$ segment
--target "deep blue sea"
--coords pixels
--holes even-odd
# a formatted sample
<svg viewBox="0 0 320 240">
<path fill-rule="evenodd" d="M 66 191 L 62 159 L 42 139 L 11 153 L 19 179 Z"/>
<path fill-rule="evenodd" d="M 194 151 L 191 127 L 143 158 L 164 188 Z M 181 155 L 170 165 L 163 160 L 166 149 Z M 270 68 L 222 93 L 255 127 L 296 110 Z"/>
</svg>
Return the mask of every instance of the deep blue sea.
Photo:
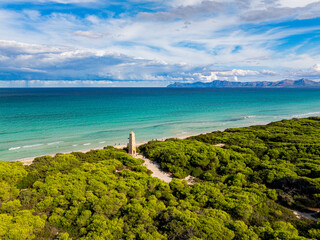
<svg viewBox="0 0 320 240">
<path fill-rule="evenodd" d="M 179 137 L 233 127 L 237 127 L 268 123 L 277 120 L 320 115 L 320 90 L 314 89 L 177 89 L 155 88 L 71 88 L 61 89 L 53 88 L 47 89 L 35 88 L 33 89 L 0 89 L 0 160 L 14 160 L 61 152 L 67 152 L 127 143 L 129 131 L 134 131 L 138 142 L 169 137 Z"/>
</svg>

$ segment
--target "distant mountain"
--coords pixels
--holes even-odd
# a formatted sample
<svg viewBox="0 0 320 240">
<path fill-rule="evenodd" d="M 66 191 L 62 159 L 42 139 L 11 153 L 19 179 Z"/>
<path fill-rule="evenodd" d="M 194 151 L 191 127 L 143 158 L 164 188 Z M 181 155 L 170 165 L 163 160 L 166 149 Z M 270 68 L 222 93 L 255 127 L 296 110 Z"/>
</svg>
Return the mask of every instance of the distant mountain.
<svg viewBox="0 0 320 240">
<path fill-rule="evenodd" d="M 217 80 L 207 83 L 200 82 L 190 83 L 186 83 L 176 82 L 167 86 L 169 88 L 320 88 L 320 82 L 317 82 L 306 79 L 302 78 L 304 79 L 296 80 L 285 80 L 274 82 L 265 81 L 249 82 L 239 82 L 225 81 Z"/>
</svg>

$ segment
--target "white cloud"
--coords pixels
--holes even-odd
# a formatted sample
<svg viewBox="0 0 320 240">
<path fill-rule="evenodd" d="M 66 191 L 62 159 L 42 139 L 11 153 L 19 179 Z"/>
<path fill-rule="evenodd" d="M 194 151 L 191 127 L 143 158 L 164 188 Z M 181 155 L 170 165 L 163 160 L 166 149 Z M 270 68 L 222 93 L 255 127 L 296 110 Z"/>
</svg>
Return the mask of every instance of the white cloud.
<svg viewBox="0 0 320 240">
<path fill-rule="evenodd" d="M 85 16 L 53 12 L 45 15 L 39 10 L 27 10 L 19 11 L 0 9 L 0 79 L 22 77 L 29 79 L 66 79 L 104 79 L 170 81 L 195 81 L 200 79 L 204 81 L 220 80 L 267 79 L 277 80 L 292 69 L 299 69 L 300 75 L 317 71 L 306 69 L 320 61 L 319 51 L 316 47 L 302 53 L 293 48 L 287 48 L 278 52 L 277 47 L 289 37 L 295 35 L 314 32 L 320 29 L 318 25 L 301 28 L 273 28 L 262 31 L 259 27 L 261 22 L 282 19 L 311 18 L 319 14 L 320 5 L 319 1 L 246 0 L 247 1 L 221 0 L 213 1 L 191 0 L 157 1 L 151 0 L 146 3 L 161 4 L 161 12 L 157 9 L 148 13 L 141 13 L 136 16 L 124 13 L 116 17 L 102 18 L 100 14 L 95 15 L 92 11 Z M 101 1 L 87 0 L 56 0 L 50 2 L 83 4 L 93 2 L 97 3 Z M 250 29 L 242 28 L 249 21 L 255 22 Z M 49 2 L 44 0 L 34 0 L 33 2 Z M 130 0 L 136 4 L 142 1 Z M 224 69 L 222 70 L 211 70 L 207 69 Z"/>
<path fill-rule="evenodd" d="M 315 64 L 311 69 L 315 71 L 315 72 L 319 72 L 320 74 L 320 64 Z"/>
<path fill-rule="evenodd" d="M 39 20 L 40 16 L 41 18 L 41 13 L 39 11 L 33 10 L 24 10 L 23 12 L 27 17 L 33 21 Z"/>
<path fill-rule="evenodd" d="M 171 4 L 173 7 L 186 6 L 195 5 L 199 4 L 204 0 L 173 0 L 172 2 L 171 0 Z"/>
<path fill-rule="evenodd" d="M 252 76 L 265 75 L 274 75 L 277 73 L 276 72 L 268 70 L 257 71 L 249 70 L 238 69 L 234 69 L 232 70 L 216 71 L 212 71 L 206 74 L 202 73 L 194 73 L 194 77 L 195 75 L 200 81 L 205 82 L 210 82 L 216 80 L 239 81 L 238 80 L 240 79 L 237 78 L 241 77 L 245 80 L 248 80 L 248 77 Z"/>
<path fill-rule="evenodd" d="M 21 80 L 5 81 L 1 81 L 0 79 L 0 87 L 27 87 L 25 86 L 32 87 L 108 87 L 114 83 L 111 81 L 107 81 L 99 80 L 101 81 L 85 80 L 72 80 L 68 81 L 60 80 Z"/>
<path fill-rule="evenodd" d="M 296 69 L 292 70 L 292 69 L 288 71 L 288 75 L 292 78 L 301 78 L 316 79 L 320 79 L 320 64 L 314 64 L 313 66 L 306 69 Z"/>
<path fill-rule="evenodd" d="M 125 55 L 102 50 L 87 49 L 83 50 L 67 47 L 54 47 L 46 45 L 29 44 L 10 41 L 0 41 L 0 50 L 3 54 L 0 59 L 0 79 L 16 79 L 17 74 L 21 79 L 40 79 L 39 81 L 54 79 L 61 82 L 61 86 L 65 86 L 64 79 L 83 79 L 106 80 L 141 81 L 146 81 L 163 82 L 162 87 L 166 82 L 181 81 L 197 81 L 210 82 L 214 80 L 244 81 L 263 80 L 270 79 L 279 80 L 280 75 L 276 72 L 270 69 L 256 70 L 235 68 L 235 69 L 210 70 L 214 66 L 201 67 L 188 64 L 175 64 L 164 61 L 146 59 L 141 57 L 136 58 Z M 43 82 L 44 87 L 47 83 L 51 86 L 56 82 Z M 312 71 L 319 70 L 319 65 L 316 65 Z M 308 73 L 302 71 L 300 75 Z M 69 85 L 73 83 L 67 81 Z M 40 81 L 36 84 L 40 85 Z M 271 77 L 277 77 L 276 79 Z"/>
<path fill-rule="evenodd" d="M 234 69 L 230 71 L 220 72 L 217 73 L 223 76 L 247 76 L 258 75 L 259 73 L 260 72 L 250 70 Z"/>
<path fill-rule="evenodd" d="M 100 2 L 100 0 L 28 0 L 29 4 L 30 2 L 37 3 L 57 3 L 66 4 L 83 3 L 87 3 Z M 10 3 L 22 3 L 27 1 L 25 0 L 2 0 L 3 3 L 7 2 Z"/>
<path fill-rule="evenodd" d="M 264 75 L 268 75 L 273 76 L 278 75 L 278 73 L 274 71 L 270 70 L 263 70 L 259 72 Z"/>
<path fill-rule="evenodd" d="M 10 60 L 10 58 L 6 56 L 0 55 L 0 63 L 2 61 L 6 61 Z"/>
<path fill-rule="evenodd" d="M 283 7 L 288 7 L 292 8 L 303 7 L 309 4 L 319 2 L 318 0 L 279 0 L 279 4 Z"/>
<path fill-rule="evenodd" d="M 182 5 L 177 6 L 179 7 L 174 8 L 169 11 L 152 13 L 141 13 L 140 16 L 151 20 L 169 21 L 180 18 L 183 19 L 191 19 L 194 17 L 200 18 L 202 14 L 203 15 L 207 16 L 226 11 L 228 6 L 226 2 L 210 1 L 200 1 L 196 3 L 198 4 L 190 4 L 189 5 L 187 1 L 184 1 Z M 189 26 L 185 25 L 185 29 Z"/>
<path fill-rule="evenodd" d="M 57 53 L 72 49 L 73 48 L 67 47 L 59 47 L 46 45 L 38 44 L 30 44 L 21 42 L 13 41 L 0 40 L 0 48 L 1 48 L 3 52 L 8 52 L 12 51 L 18 53 L 36 54 L 41 53 L 46 53 L 50 52 L 53 53 Z"/>
<path fill-rule="evenodd" d="M 0 41 L 0 52 L 7 54 L 0 58 L 0 72 L 0 79 L 6 77 L 15 78 L 18 73 L 20 78 L 31 79 L 82 79 L 89 78 L 99 80 L 107 79 L 120 80 L 160 81 L 175 80 L 182 80 L 182 78 L 170 76 L 170 74 L 178 69 L 183 69 L 184 66 L 170 65 L 162 61 L 157 61 L 140 58 L 134 58 L 121 54 L 114 53 L 103 50 L 95 50 L 91 49 L 83 50 L 61 47 L 54 47 L 43 45 L 28 44 L 9 41 Z M 47 84 L 51 84 L 51 82 L 44 82 L 43 85 Z M 65 83 L 61 81 L 61 87 Z M 165 71 L 169 74 L 164 74 Z M 31 80 L 29 83 L 33 83 Z M 69 80 L 67 83 L 70 84 Z"/>
<path fill-rule="evenodd" d="M 84 37 L 93 38 L 101 38 L 102 36 L 101 34 L 95 33 L 91 31 L 75 31 L 74 34 Z"/>
</svg>

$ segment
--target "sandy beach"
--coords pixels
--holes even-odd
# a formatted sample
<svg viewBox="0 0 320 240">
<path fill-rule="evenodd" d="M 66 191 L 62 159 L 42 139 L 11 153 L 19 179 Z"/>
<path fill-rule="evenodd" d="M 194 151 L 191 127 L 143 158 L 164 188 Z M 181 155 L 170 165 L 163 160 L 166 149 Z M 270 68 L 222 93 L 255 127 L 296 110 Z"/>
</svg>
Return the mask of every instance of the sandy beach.
<svg viewBox="0 0 320 240">
<path fill-rule="evenodd" d="M 172 181 L 173 177 L 171 173 L 165 172 L 163 171 L 158 163 L 152 161 L 152 160 L 148 159 L 141 155 L 137 155 L 134 157 L 139 158 L 144 160 L 144 161 L 143 165 L 153 172 L 151 176 L 158 178 L 166 182 L 166 183 L 170 183 Z M 36 157 L 31 157 L 33 158 L 28 158 L 16 160 L 14 161 L 19 161 L 23 163 L 23 165 L 31 165 Z M 194 177 L 190 176 L 185 177 L 187 178 L 181 179 L 187 181 L 189 185 L 195 184 L 194 183 Z M 91 149 L 76 151 L 79 152 L 86 153 L 93 150 L 100 150 L 104 148 L 91 148 Z M 199 134 L 193 134 L 195 135 L 191 135 L 180 137 L 174 137 L 177 139 L 184 139 L 193 136 L 201 135 Z M 128 146 L 126 145 L 114 145 L 113 147 L 118 149 L 122 149 Z M 144 141 L 136 144 L 137 148 L 138 147 L 148 142 L 149 141 Z M 168 139 L 173 137 L 168 137 L 170 138 L 156 139 L 151 139 L 153 140 L 164 141 Z M 220 147 L 222 147 L 226 144 L 217 144 L 213 146 Z M 51 156 L 53 157 L 57 154 L 52 154 L 48 155 L 43 155 L 46 156 Z M 63 154 L 67 154 L 72 152 L 66 152 Z M 223 131 L 225 130 L 221 130 L 219 131 Z M 207 133 L 203 133 L 201 134 L 205 134 Z M 211 132 L 206 132 L 209 133 Z"/>
<path fill-rule="evenodd" d="M 184 139 L 189 137 L 196 136 L 202 134 L 207 134 L 212 132 L 206 132 L 204 133 L 194 134 L 183 136 L 174 137 L 170 137 L 159 139 L 154 139 L 148 140 L 150 141 L 155 140 L 160 141 L 164 141 L 167 139 L 173 138 L 180 139 Z M 32 164 L 33 160 L 38 157 L 42 157 L 40 156 L 36 156 L 34 157 L 30 157 L 21 159 L 11 160 L 14 161 L 19 161 L 23 163 L 24 165 L 28 165 Z M 90 148 L 92 149 L 79 150 L 75 152 L 79 152 L 86 153 L 92 150 L 100 150 L 104 148 Z M 126 147 L 128 145 L 122 144 L 124 145 L 113 145 L 113 147 L 120 149 L 122 149 Z M 149 141 L 142 141 L 144 142 L 139 142 L 135 145 L 138 147 L 148 142 Z M 48 154 L 44 155 L 41 156 L 49 156 L 53 157 L 57 154 Z M 68 154 L 72 152 L 70 152 L 63 152 L 63 154 Z M 224 129 L 222 130 L 218 130 L 220 131 L 224 131 Z"/>
</svg>

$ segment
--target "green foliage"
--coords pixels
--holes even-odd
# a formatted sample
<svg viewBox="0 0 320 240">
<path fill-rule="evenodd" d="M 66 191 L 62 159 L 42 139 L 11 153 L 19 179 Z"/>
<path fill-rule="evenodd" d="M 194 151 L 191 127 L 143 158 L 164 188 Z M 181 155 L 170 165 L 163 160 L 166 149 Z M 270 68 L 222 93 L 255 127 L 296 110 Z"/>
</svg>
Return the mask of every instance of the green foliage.
<svg viewBox="0 0 320 240">
<path fill-rule="evenodd" d="M 313 117 L 305 119 L 284 120 L 266 125 L 243 128 L 228 129 L 223 132 L 219 131 L 208 134 L 204 134 L 183 140 L 171 139 L 164 142 L 153 141 L 140 147 L 141 151 L 149 158 L 160 163 L 162 167 L 178 178 L 185 178 L 188 174 L 206 181 L 223 182 L 230 186 L 246 187 L 248 183 L 255 183 L 264 184 L 268 187 L 283 190 L 278 199 L 284 205 L 301 208 L 308 207 L 319 208 L 320 179 L 320 118 Z M 300 179 L 306 180 L 308 187 L 303 187 Z M 225 144 L 223 149 L 213 146 L 221 143 Z M 268 196 L 275 200 L 275 196 Z"/>
<path fill-rule="evenodd" d="M 320 117 L 277 122 L 266 125 L 234 129 L 202 135 L 183 140 L 170 139 L 163 142 L 152 141 L 140 147 L 139 151 L 152 160 L 159 162 L 163 169 L 170 172 L 176 177 L 169 184 L 150 176 L 151 171 L 142 165 L 143 160 L 134 158 L 124 151 L 109 147 L 84 153 L 59 154 L 54 157 L 44 157 L 36 158 L 31 166 L 25 166 L 17 162 L 0 162 L 0 239 L 149 239 L 196 240 L 205 239 L 320 239 L 320 224 L 303 218 L 299 220 L 287 206 L 303 209 L 309 207 L 320 208 Z M 187 181 L 178 179 L 189 175 L 198 179 L 192 186 Z M 223 148 L 213 146 L 219 143 L 225 143 Z"/>
<path fill-rule="evenodd" d="M 13 216 L 5 214 L 0 214 L 0 239 L 20 239 L 24 240 L 31 239 L 35 239 L 37 235 L 44 229 L 45 224 L 45 220 L 38 216 L 34 216 L 29 210 L 24 210 Z"/>
<path fill-rule="evenodd" d="M 170 139 L 163 142 L 153 141 L 140 147 L 140 150 L 144 153 L 146 157 L 151 159 L 160 163 L 163 169 L 170 172 L 175 176 L 179 178 L 184 178 L 191 174 L 202 179 L 209 180 L 217 175 L 217 172 L 224 174 L 241 172 L 245 173 L 250 170 L 246 168 L 245 161 L 249 164 L 253 161 L 257 161 L 256 157 L 246 156 L 249 154 L 235 152 L 231 150 L 227 150 L 212 146 L 198 141 L 192 140 Z"/>
</svg>

